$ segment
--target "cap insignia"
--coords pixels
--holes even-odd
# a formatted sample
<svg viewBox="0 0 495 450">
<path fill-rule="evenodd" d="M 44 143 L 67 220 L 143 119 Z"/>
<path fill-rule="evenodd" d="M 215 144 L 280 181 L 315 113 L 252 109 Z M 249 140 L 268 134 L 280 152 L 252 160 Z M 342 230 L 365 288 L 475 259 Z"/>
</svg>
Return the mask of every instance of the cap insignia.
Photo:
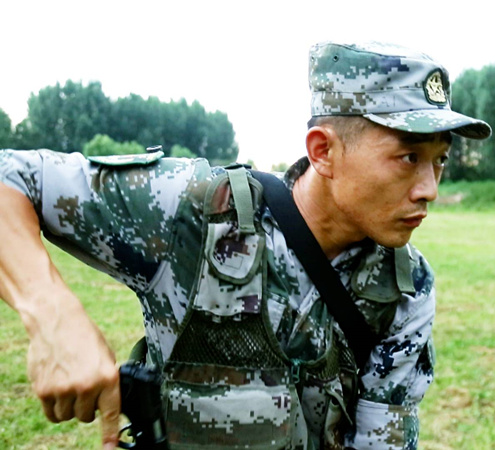
<svg viewBox="0 0 495 450">
<path fill-rule="evenodd" d="M 447 103 L 447 98 L 444 89 L 442 79 L 442 75 L 440 71 L 436 71 L 430 74 L 425 83 L 425 90 L 427 99 L 430 103 L 443 104 Z"/>
</svg>

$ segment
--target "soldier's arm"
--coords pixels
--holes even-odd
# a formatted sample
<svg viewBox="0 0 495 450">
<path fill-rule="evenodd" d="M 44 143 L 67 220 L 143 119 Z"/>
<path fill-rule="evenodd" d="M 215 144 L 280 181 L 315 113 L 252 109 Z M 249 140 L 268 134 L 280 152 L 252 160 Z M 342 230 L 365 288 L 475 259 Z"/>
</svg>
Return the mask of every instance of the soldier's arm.
<svg viewBox="0 0 495 450">
<path fill-rule="evenodd" d="M 113 356 L 100 333 L 84 312 L 78 301 L 65 285 L 50 261 L 40 240 L 40 228 L 49 240 L 93 267 L 107 273 L 137 292 L 147 289 L 165 255 L 174 215 L 184 191 L 194 173 L 194 165 L 179 159 L 161 164 L 144 155 L 146 165 L 122 162 L 115 171 L 114 162 L 92 164 L 79 154 L 64 154 L 43 150 L 39 151 L 0 151 L 0 179 L 5 185 L 0 196 L 4 201 L 0 215 L 3 241 L 9 242 L 9 247 L 2 245 L 3 273 L 1 283 L 7 286 L 0 295 L 20 312 L 32 340 L 29 355 L 30 372 L 36 389 L 42 400 L 48 416 L 53 420 L 68 418 L 72 415 L 89 421 L 97 408 L 109 418 L 103 421 L 104 439 L 112 443 L 115 435 L 118 411 L 118 378 Z"/>
<path fill-rule="evenodd" d="M 416 291 L 414 295 L 403 294 L 392 323 L 386 335 L 373 350 L 369 361 L 361 375 L 361 392 L 356 411 L 356 431 L 351 447 L 360 448 L 368 447 L 376 449 L 399 450 L 417 447 L 419 434 L 418 407 L 433 379 L 434 360 L 431 336 L 435 309 L 435 292 L 432 273 L 427 263 L 417 250 L 413 249 L 415 255 L 414 282 Z"/>
<path fill-rule="evenodd" d="M 40 397 L 45 413 L 50 420 L 56 422 L 76 417 L 83 421 L 91 421 L 97 408 L 101 413 L 105 448 L 114 448 L 117 440 L 120 403 L 118 372 L 113 354 L 101 333 L 84 311 L 79 301 L 64 283 L 49 257 L 41 241 L 38 217 L 30 201 L 20 192 L 0 182 L 0 234 L 2 241 L 0 248 L 0 297 L 19 313 L 30 339 L 28 355 L 28 372 L 36 394 Z"/>
</svg>

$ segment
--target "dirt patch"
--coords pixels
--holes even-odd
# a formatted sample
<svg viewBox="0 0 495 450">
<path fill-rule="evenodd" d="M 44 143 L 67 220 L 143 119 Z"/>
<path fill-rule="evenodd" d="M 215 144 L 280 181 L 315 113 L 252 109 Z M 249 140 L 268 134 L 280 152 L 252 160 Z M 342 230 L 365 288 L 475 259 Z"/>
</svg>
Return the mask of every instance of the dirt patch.
<svg viewBox="0 0 495 450">
<path fill-rule="evenodd" d="M 420 447 L 424 450 L 453 450 L 453 447 L 450 446 L 445 444 L 432 441 L 421 441 L 420 443 Z"/>
<path fill-rule="evenodd" d="M 448 386 L 442 394 L 442 398 L 440 404 L 444 410 L 457 410 L 471 407 L 473 403 L 472 395 L 468 389 L 455 386 Z"/>
<path fill-rule="evenodd" d="M 39 435 L 33 438 L 30 443 L 26 444 L 21 447 L 22 450 L 49 450 L 77 448 L 76 445 L 77 445 L 76 436 L 70 434 L 62 433 L 46 436 Z"/>
</svg>

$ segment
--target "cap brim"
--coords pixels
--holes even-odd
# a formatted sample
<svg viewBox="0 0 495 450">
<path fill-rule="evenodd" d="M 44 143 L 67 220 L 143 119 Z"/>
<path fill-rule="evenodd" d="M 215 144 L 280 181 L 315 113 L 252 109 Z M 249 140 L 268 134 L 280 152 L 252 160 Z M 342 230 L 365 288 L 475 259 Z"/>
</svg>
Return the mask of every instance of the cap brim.
<svg viewBox="0 0 495 450">
<path fill-rule="evenodd" d="M 374 122 L 387 127 L 404 131 L 420 133 L 432 133 L 444 131 L 450 131 L 467 138 L 476 139 L 485 139 L 491 136 L 491 127 L 486 122 L 469 117 L 455 112 L 448 109 L 428 109 L 403 112 L 373 114 L 365 114 L 364 117 Z"/>
</svg>

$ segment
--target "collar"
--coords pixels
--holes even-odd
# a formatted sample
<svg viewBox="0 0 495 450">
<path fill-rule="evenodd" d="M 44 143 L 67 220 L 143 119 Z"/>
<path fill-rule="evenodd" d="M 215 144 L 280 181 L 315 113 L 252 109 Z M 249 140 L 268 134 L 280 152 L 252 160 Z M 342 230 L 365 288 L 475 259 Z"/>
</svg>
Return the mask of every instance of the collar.
<svg viewBox="0 0 495 450">
<path fill-rule="evenodd" d="M 295 183 L 300 176 L 304 174 L 309 167 L 310 163 L 308 157 L 304 156 L 294 163 L 287 171 L 284 176 L 283 180 L 287 187 L 292 192 Z"/>
</svg>

